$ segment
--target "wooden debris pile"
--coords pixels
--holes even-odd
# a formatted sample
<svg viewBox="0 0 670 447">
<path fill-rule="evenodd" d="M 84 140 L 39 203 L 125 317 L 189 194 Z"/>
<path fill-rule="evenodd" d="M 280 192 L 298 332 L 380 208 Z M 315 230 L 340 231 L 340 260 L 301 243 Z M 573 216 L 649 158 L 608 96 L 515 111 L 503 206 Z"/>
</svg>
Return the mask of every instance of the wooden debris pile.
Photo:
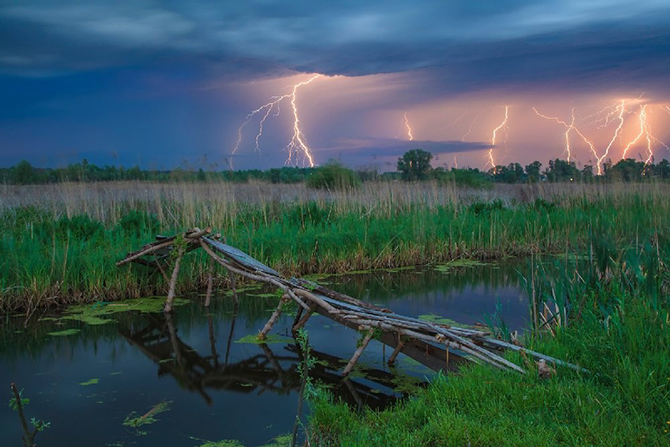
<svg viewBox="0 0 670 447">
<path fill-rule="evenodd" d="M 510 370 L 524 374 L 527 370 L 502 357 L 502 351 L 509 349 L 551 364 L 566 366 L 579 371 L 586 371 L 579 367 L 492 337 L 489 332 L 429 322 L 398 314 L 326 288 L 308 280 L 283 277 L 275 270 L 261 263 L 247 254 L 221 241 L 220 235 L 210 236 L 211 228 L 203 230 L 196 228 L 181 235 L 161 239 L 145 246 L 118 262 L 117 267 L 133 261 L 159 269 L 167 280 L 164 270 L 170 259 L 174 259 L 169 291 L 165 307 L 165 312 L 171 312 L 175 286 L 181 259 L 185 254 L 201 247 L 212 260 L 225 268 L 229 273 L 277 287 L 283 291 L 279 304 L 259 334 L 259 338 L 265 338 L 281 314 L 286 303 L 292 300 L 300 307 L 293 325 L 294 332 L 304 325 L 314 312 L 364 334 L 362 340 L 342 374 L 348 375 L 369 343 L 375 338 L 394 349 L 388 361 L 392 364 L 401 352 L 433 369 L 454 369 L 457 364 L 466 361 L 484 362 L 502 370 Z M 211 275 L 207 301 L 211 292 Z"/>
</svg>

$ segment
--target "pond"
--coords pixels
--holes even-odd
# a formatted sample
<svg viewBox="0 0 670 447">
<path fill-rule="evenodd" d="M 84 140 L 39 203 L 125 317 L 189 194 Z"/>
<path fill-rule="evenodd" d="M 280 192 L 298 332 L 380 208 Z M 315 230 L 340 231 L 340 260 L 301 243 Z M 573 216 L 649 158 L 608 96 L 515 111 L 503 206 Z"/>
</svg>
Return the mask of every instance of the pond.
<svg viewBox="0 0 670 447">
<path fill-rule="evenodd" d="M 229 291 L 220 290 L 209 310 L 203 307 L 201 295 L 184 301 L 169 318 L 159 311 L 162 298 L 141 300 L 135 305 L 113 303 L 88 305 L 73 313 L 41 317 L 24 328 L 20 318 L 8 319 L 0 329 L 0 383 L 6 403 L 12 396 L 8 385 L 14 381 L 30 401 L 25 410 L 27 419 L 34 417 L 51 423 L 35 440 L 38 446 L 115 446 L 290 445 L 299 402 L 301 353 L 290 331 L 294 319 L 290 312 L 277 320 L 267 345 L 252 342 L 277 304 L 275 291 L 247 286 L 238 291 L 239 305 L 235 305 Z M 456 264 L 415 269 L 381 271 L 314 278 L 327 287 L 413 317 L 471 325 L 484 322 L 497 311 L 511 330 L 523 330 L 528 312 L 525 292 L 521 286 L 520 273 L 528 269 L 523 261 L 478 266 Z M 311 373 L 315 380 L 352 405 L 380 408 L 408 395 L 436 373 L 401 354 L 393 368 L 386 364 L 391 351 L 378 342 L 370 343 L 350 377 L 344 381 L 339 374 L 355 350 L 360 334 L 315 314 L 305 327 L 317 362 Z M 17 413 L 0 401 L 0 445 L 21 445 L 22 428 Z M 307 405 L 303 406 L 301 421 L 306 421 Z"/>
</svg>

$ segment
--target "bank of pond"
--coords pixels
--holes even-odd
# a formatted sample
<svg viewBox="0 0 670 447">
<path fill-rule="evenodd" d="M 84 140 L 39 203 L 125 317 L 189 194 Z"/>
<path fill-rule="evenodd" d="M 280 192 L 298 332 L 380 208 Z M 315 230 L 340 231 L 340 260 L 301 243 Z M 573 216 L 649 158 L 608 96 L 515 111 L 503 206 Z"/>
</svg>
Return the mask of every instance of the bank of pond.
<svg viewBox="0 0 670 447">
<path fill-rule="evenodd" d="M 0 339 L 0 383 L 16 382 L 29 402 L 22 411 L 42 429 L 34 437 L 38 445 L 158 445 L 215 446 L 301 445 L 307 440 L 312 445 L 657 445 L 668 441 L 670 319 L 668 293 L 667 255 L 659 246 L 644 249 L 575 256 L 482 263 L 451 263 L 420 268 L 386 269 L 342 275 L 311 277 L 323 285 L 406 315 L 447 324 L 484 325 L 504 338 L 515 332 L 526 346 L 585 366 L 593 373 L 585 374 L 558 368 L 547 378 L 538 377 L 536 364 L 527 363 L 529 374 L 504 373 L 484 365 L 469 366 L 445 377 L 401 354 L 392 368 L 387 362 L 390 352 L 380 343 L 371 343 L 347 379 L 339 375 L 361 338 L 360 334 L 316 315 L 306 324 L 307 349 L 291 333 L 293 317 L 290 311 L 279 318 L 265 344 L 255 337 L 277 304 L 277 291 L 253 285 L 239 285 L 236 304 L 229 289 L 221 288 L 207 309 L 200 295 L 178 298 L 173 316 L 162 313 L 163 296 L 79 305 L 62 311 L 35 315 L 25 324 L 25 315 L 5 318 Z M 13 407 L 0 407 L 1 444 L 17 445 L 25 431 Z M 536 331 L 533 320 L 540 300 L 565 319 Z M 310 391 L 306 393 L 302 366 L 309 360 Z"/>
<path fill-rule="evenodd" d="M 63 311 L 36 316 L 24 327 L 24 318 L 8 318 L 2 329 L 0 383 L 17 382 L 31 402 L 24 411 L 52 424 L 35 438 L 39 445 L 67 445 L 74 437 L 84 445 L 128 445 L 138 442 L 143 445 L 198 445 L 226 440 L 250 446 L 268 444 L 293 432 L 301 387 L 299 368 L 303 353 L 290 332 L 294 312 L 285 312 L 264 344 L 255 338 L 274 308 L 278 299 L 276 291 L 255 285 L 238 286 L 236 305 L 229 289 L 220 289 L 208 309 L 203 306 L 203 297 L 195 295 L 178 299 L 174 315 L 162 313 L 164 296 L 75 306 Z M 503 318 L 512 329 L 522 331 L 528 315 L 527 295 L 520 284 L 519 269 L 528 268 L 524 260 L 497 264 L 461 263 L 412 269 L 392 269 L 316 278 L 322 284 L 423 320 L 450 323 L 456 321 L 465 325 L 486 324 L 487 318 Z M 436 374 L 421 364 L 401 354 L 392 368 L 386 363 L 391 352 L 380 343 L 372 343 L 346 380 L 340 374 L 361 335 L 315 314 L 306 327 L 314 364 L 309 373 L 316 384 L 356 408 L 384 409 L 423 388 Z M 21 439 L 21 423 L 12 408 L 0 409 L 4 442 L 11 445 Z M 306 404 L 300 420 L 306 425 L 312 411 Z M 88 421 L 84 430 L 79 423 L 84 417 Z M 301 427 L 298 438 L 306 437 Z"/>
</svg>

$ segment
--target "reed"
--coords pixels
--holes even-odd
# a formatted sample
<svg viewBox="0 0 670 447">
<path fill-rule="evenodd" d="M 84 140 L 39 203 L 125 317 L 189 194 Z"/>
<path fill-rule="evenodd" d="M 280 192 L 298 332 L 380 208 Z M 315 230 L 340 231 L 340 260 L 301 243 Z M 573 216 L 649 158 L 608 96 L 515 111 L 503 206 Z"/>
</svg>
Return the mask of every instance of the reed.
<svg viewBox="0 0 670 447">
<path fill-rule="evenodd" d="M 170 184 L 131 182 L 123 183 L 85 184 L 66 183 L 50 186 L 3 186 L 0 204 L 0 311 L 23 309 L 30 312 L 38 307 L 166 293 L 166 284 L 159 275 L 150 276 L 141 268 L 114 268 L 114 262 L 160 233 L 175 233 L 191 227 L 209 225 L 226 235 L 227 241 L 287 275 L 297 275 L 425 264 L 463 258 L 488 259 L 542 253 L 588 250 L 590 233 L 609 234 L 619 246 L 635 245 L 654 234 L 668 235 L 670 204 L 667 199 L 668 185 L 663 183 L 596 185 L 501 185 L 487 191 L 462 189 L 428 182 L 416 183 L 366 182 L 358 189 L 339 191 L 313 191 L 303 185 L 239 184 L 224 183 Z M 185 257 L 179 282 L 180 292 L 202 286 L 207 278 L 206 265 L 197 253 Z"/>
</svg>

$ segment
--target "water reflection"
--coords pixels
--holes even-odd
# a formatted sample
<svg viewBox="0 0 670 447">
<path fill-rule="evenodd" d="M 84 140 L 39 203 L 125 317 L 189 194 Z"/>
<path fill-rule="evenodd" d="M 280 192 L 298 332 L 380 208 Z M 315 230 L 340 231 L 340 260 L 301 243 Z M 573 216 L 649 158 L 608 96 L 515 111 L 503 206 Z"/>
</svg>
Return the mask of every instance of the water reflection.
<svg viewBox="0 0 670 447">
<path fill-rule="evenodd" d="M 157 376 L 171 375 L 180 387 L 200 395 L 209 406 L 213 404 L 212 391 L 221 390 L 260 395 L 267 392 L 283 395 L 299 391 L 302 382 L 298 370 L 302 357 L 298 344 L 281 344 L 276 347 L 263 343 L 256 345 L 258 351 L 239 361 L 232 363 L 228 362 L 236 315 L 231 318 L 231 331 L 228 337 L 224 362 L 220 362 L 216 347 L 211 313 L 207 316 L 209 332 L 209 352 L 201 353 L 180 339 L 172 315 L 155 314 L 147 317 L 144 326 L 136 326 L 120 329 L 119 334 L 157 366 Z M 351 404 L 379 408 L 399 398 L 394 391 L 395 375 L 389 372 L 365 367 L 358 369 L 358 375 L 374 382 L 377 386 L 368 385 L 357 380 L 343 380 L 339 373 L 347 359 L 311 349 L 310 355 L 317 361 L 310 373 L 313 378 L 330 389 L 334 395 Z"/>
<path fill-rule="evenodd" d="M 262 445 L 278 435 L 292 432 L 298 407 L 301 379 L 297 368 L 303 358 L 298 345 L 291 338 L 292 315 L 281 316 L 272 333 L 290 338 L 285 343 L 261 344 L 238 343 L 242 337 L 257 334 L 277 304 L 273 290 L 240 287 L 239 305 L 224 291 L 213 300 L 209 311 L 203 308 L 197 296 L 192 304 L 177 308 L 176 315 L 115 313 L 108 324 L 96 325 L 46 316 L 40 322 L 23 328 L 21 320 L 7 320 L 0 329 L 0 385 L 15 381 L 31 399 L 29 411 L 51 422 L 51 427 L 37 437 L 39 446 L 84 445 L 171 445 L 198 446 L 209 440 L 235 439 L 248 446 Z M 523 263 L 440 269 L 433 268 L 320 278 L 328 287 L 411 316 L 434 316 L 471 324 L 483 321 L 482 315 L 495 313 L 499 302 L 503 318 L 512 329 L 521 329 L 525 325 L 527 310 L 525 294 L 520 288 L 518 271 L 525 268 Z M 339 375 L 355 349 L 360 334 L 316 315 L 306 325 L 317 366 L 310 372 L 314 380 L 329 388 L 335 396 L 356 407 L 384 408 L 431 376 L 431 371 L 401 354 L 395 368 L 386 365 L 391 351 L 375 341 L 366 349 L 351 377 L 345 380 Z M 18 445 L 23 433 L 15 412 L 0 404 L 0 445 Z M 144 426 L 142 437 L 122 424 L 131 413 L 142 415 L 161 402 L 170 402 L 168 410 L 157 415 L 155 424 Z M 73 335 L 59 337 L 48 334 L 73 329 Z M 80 421 L 87 421 L 83 431 Z"/>
</svg>

